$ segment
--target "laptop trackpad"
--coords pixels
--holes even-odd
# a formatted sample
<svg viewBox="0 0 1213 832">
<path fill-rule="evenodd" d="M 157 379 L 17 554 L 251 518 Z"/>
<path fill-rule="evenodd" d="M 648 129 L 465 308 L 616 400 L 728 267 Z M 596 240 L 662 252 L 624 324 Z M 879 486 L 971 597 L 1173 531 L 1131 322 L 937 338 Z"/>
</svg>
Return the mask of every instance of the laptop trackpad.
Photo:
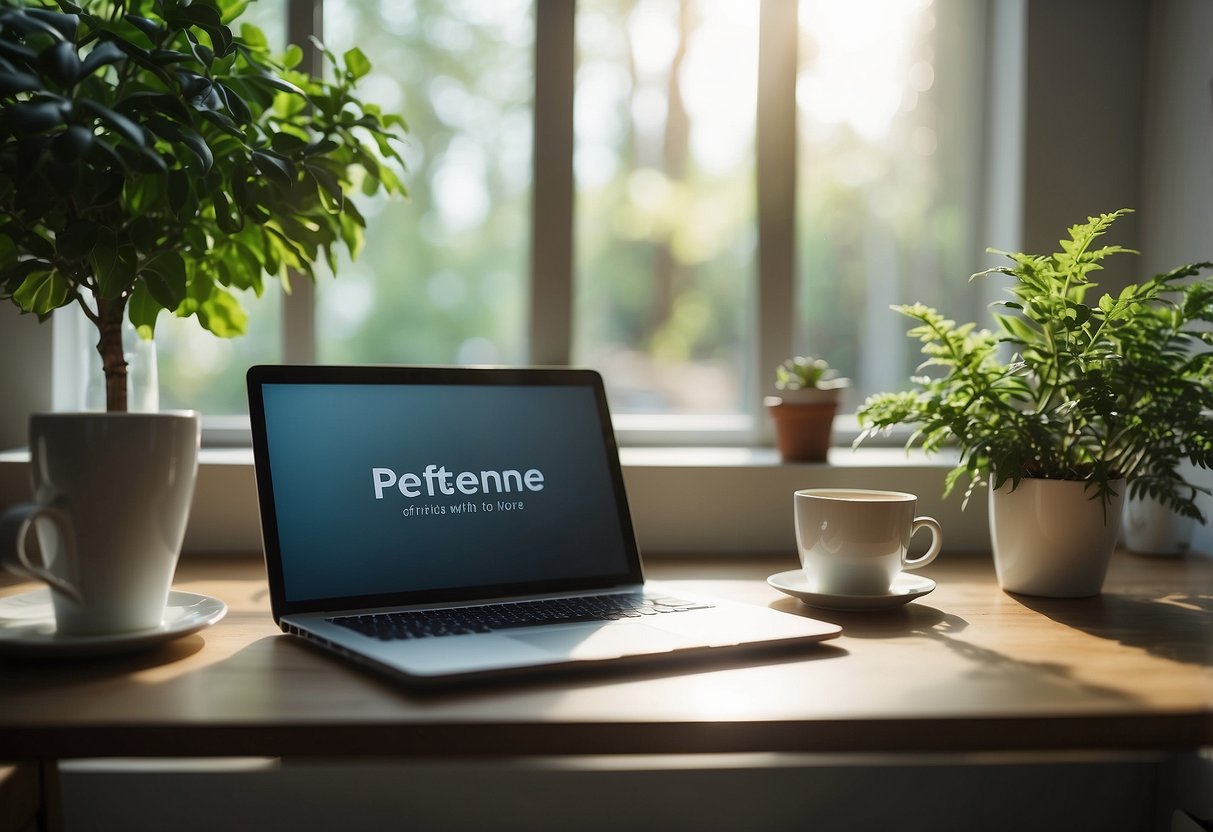
<svg viewBox="0 0 1213 832">
<path fill-rule="evenodd" d="M 694 646 L 693 641 L 642 624 L 630 622 L 626 624 L 573 625 L 566 627 L 552 627 L 510 634 L 510 638 L 540 649 L 575 660 L 609 658 L 630 655 L 670 652 L 676 649 Z"/>
</svg>

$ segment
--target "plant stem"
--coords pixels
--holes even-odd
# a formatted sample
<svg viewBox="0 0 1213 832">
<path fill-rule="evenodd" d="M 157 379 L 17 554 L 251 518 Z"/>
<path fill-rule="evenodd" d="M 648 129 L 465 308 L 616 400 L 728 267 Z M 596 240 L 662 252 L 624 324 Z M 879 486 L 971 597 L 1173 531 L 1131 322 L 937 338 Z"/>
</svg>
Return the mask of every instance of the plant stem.
<svg viewBox="0 0 1213 832">
<path fill-rule="evenodd" d="M 97 348 L 102 360 L 105 379 L 106 399 L 106 412 L 126 412 L 128 408 L 127 395 L 127 363 L 125 359 L 122 341 L 122 324 L 125 308 L 126 299 L 107 300 L 97 297 L 97 321 L 99 333 Z"/>
<path fill-rule="evenodd" d="M 84 300 L 83 296 L 77 293 L 76 300 L 78 305 L 87 318 L 99 329 L 101 325 L 100 320 L 96 313 L 92 311 Z"/>
</svg>

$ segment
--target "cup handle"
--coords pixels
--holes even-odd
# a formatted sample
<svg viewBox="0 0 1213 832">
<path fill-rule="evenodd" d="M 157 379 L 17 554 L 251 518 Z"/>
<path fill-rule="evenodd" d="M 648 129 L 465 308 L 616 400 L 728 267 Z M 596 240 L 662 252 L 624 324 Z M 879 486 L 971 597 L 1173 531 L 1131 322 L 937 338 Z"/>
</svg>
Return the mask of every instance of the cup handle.
<svg viewBox="0 0 1213 832">
<path fill-rule="evenodd" d="M 932 534 L 932 542 L 928 551 L 923 555 L 915 559 L 903 561 L 903 569 L 910 570 L 919 568 L 932 562 L 939 554 L 942 544 L 942 530 L 938 521 L 928 516 L 921 516 L 914 519 L 911 529 L 911 537 L 921 528 L 928 528 Z"/>
<path fill-rule="evenodd" d="M 66 579 L 53 573 L 49 567 L 46 552 L 40 549 L 40 559 L 37 563 L 27 550 L 28 535 L 35 522 L 43 518 L 52 523 L 58 533 L 57 546 L 63 550 L 60 556 L 65 557 L 68 563 L 75 563 L 75 544 L 73 526 L 69 515 L 57 507 L 31 503 L 16 505 L 0 515 L 0 564 L 13 572 L 40 580 L 77 603 L 82 603 L 82 597 L 76 586 Z"/>
</svg>

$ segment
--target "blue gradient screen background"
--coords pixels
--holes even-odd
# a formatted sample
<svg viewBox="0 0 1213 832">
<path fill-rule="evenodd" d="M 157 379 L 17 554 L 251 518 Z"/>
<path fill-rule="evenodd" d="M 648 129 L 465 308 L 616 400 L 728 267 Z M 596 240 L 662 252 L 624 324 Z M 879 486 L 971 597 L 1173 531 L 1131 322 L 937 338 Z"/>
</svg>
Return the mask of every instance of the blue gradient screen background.
<svg viewBox="0 0 1213 832">
<path fill-rule="evenodd" d="M 628 562 L 593 390 L 586 387 L 513 386 L 265 384 L 263 390 L 266 432 L 286 599 L 292 601 L 496 585 L 626 573 Z M 409 498 L 393 485 L 376 500 L 373 468 L 391 468 L 397 475 L 422 474 L 431 463 L 452 473 L 538 469 L 543 475 L 543 490 L 505 493 L 428 495 L 423 479 L 420 496 Z M 453 513 L 452 506 L 471 503 L 476 510 Z M 499 503 L 521 501 L 523 506 L 506 512 Z"/>
</svg>

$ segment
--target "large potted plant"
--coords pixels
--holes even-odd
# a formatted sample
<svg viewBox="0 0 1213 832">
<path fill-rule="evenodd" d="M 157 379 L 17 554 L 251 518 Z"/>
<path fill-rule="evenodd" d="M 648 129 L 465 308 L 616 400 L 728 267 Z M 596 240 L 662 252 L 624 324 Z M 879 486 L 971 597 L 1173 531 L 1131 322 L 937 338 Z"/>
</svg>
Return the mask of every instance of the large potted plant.
<svg viewBox="0 0 1213 832">
<path fill-rule="evenodd" d="M 127 369 L 121 336 L 125 320 L 151 340 L 160 312 L 191 318 L 219 337 L 239 335 L 247 324 L 237 291 L 261 293 L 268 278 L 314 277 L 314 265 L 344 247 L 357 254 L 365 222 L 347 193 L 404 193 L 390 163 L 403 161 L 393 143 L 404 121 L 354 96 L 355 84 L 371 67 L 357 48 L 339 58 L 327 52 L 331 81 L 295 70 L 305 53 L 294 45 L 280 59 L 271 56 L 266 38 L 256 27 L 234 22 L 249 0 L 59 0 L 58 5 L 30 2 L 0 9 L 0 296 L 42 319 L 73 305 L 97 328 L 97 350 L 105 375 L 107 413 L 41 415 L 31 445 L 36 473 L 53 435 L 84 432 L 94 458 L 73 467 L 112 473 L 112 482 L 93 484 L 93 500 L 108 501 L 115 525 L 152 521 L 180 542 L 189 498 L 175 499 L 172 518 L 158 518 L 123 491 L 131 466 L 162 465 L 172 483 L 195 473 L 198 428 L 196 414 L 127 414 Z M 130 437 L 145 431 L 174 432 L 172 464 L 118 449 L 144 447 Z M 35 477 L 36 498 L 53 499 L 56 486 Z"/>
<path fill-rule="evenodd" d="M 1213 320 L 1213 282 L 1199 275 L 1213 263 L 1186 265 L 1092 299 L 1093 277 L 1108 257 L 1133 253 L 1121 246 L 1095 244 L 1125 209 L 1071 227 L 1058 252 L 1047 256 L 1004 252 L 1013 264 L 974 275 L 1005 274 L 1014 280 L 996 318 L 998 333 L 945 319 L 938 311 L 919 304 L 894 308 L 916 321 L 909 334 L 922 342 L 924 374 L 913 379 L 915 389 L 871 396 L 859 410 L 862 437 L 904 422 L 918 427 L 910 441 L 930 451 L 957 444 L 961 459 L 946 479 L 945 494 L 967 477 L 966 501 L 978 485 L 989 482 L 992 544 L 1000 582 L 1006 590 L 1046 596 L 1083 596 L 1099 593 L 1120 525 L 1125 492 L 1152 496 L 1187 516 L 1201 517 L 1194 499 L 1201 490 L 1178 473 L 1182 459 L 1204 469 L 1213 464 L 1213 354 L 1204 349 L 1213 339 L 1204 325 Z"/>
<path fill-rule="evenodd" d="M 80 5 L 64 0 L 58 9 L 27 5 L 0 10 L 0 263 L 0 295 L 40 318 L 73 304 L 97 327 L 109 411 L 125 411 L 126 367 L 122 357 L 121 331 L 124 316 L 149 339 L 160 311 L 194 317 L 208 330 L 224 338 L 242 333 L 247 319 L 233 290 L 262 291 L 266 276 L 285 280 L 292 271 L 314 278 L 314 264 L 343 245 L 356 254 L 365 222 L 346 193 L 356 186 L 366 193 L 403 193 L 402 185 L 384 158 L 402 161 L 391 140 L 404 121 L 354 97 L 353 86 L 371 67 L 357 48 L 340 59 L 326 52 L 334 77 L 330 82 L 294 70 L 304 53 L 292 46 L 281 60 L 271 56 L 265 36 L 247 22 L 233 31 L 233 19 L 248 0 L 93 0 Z"/>
</svg>

